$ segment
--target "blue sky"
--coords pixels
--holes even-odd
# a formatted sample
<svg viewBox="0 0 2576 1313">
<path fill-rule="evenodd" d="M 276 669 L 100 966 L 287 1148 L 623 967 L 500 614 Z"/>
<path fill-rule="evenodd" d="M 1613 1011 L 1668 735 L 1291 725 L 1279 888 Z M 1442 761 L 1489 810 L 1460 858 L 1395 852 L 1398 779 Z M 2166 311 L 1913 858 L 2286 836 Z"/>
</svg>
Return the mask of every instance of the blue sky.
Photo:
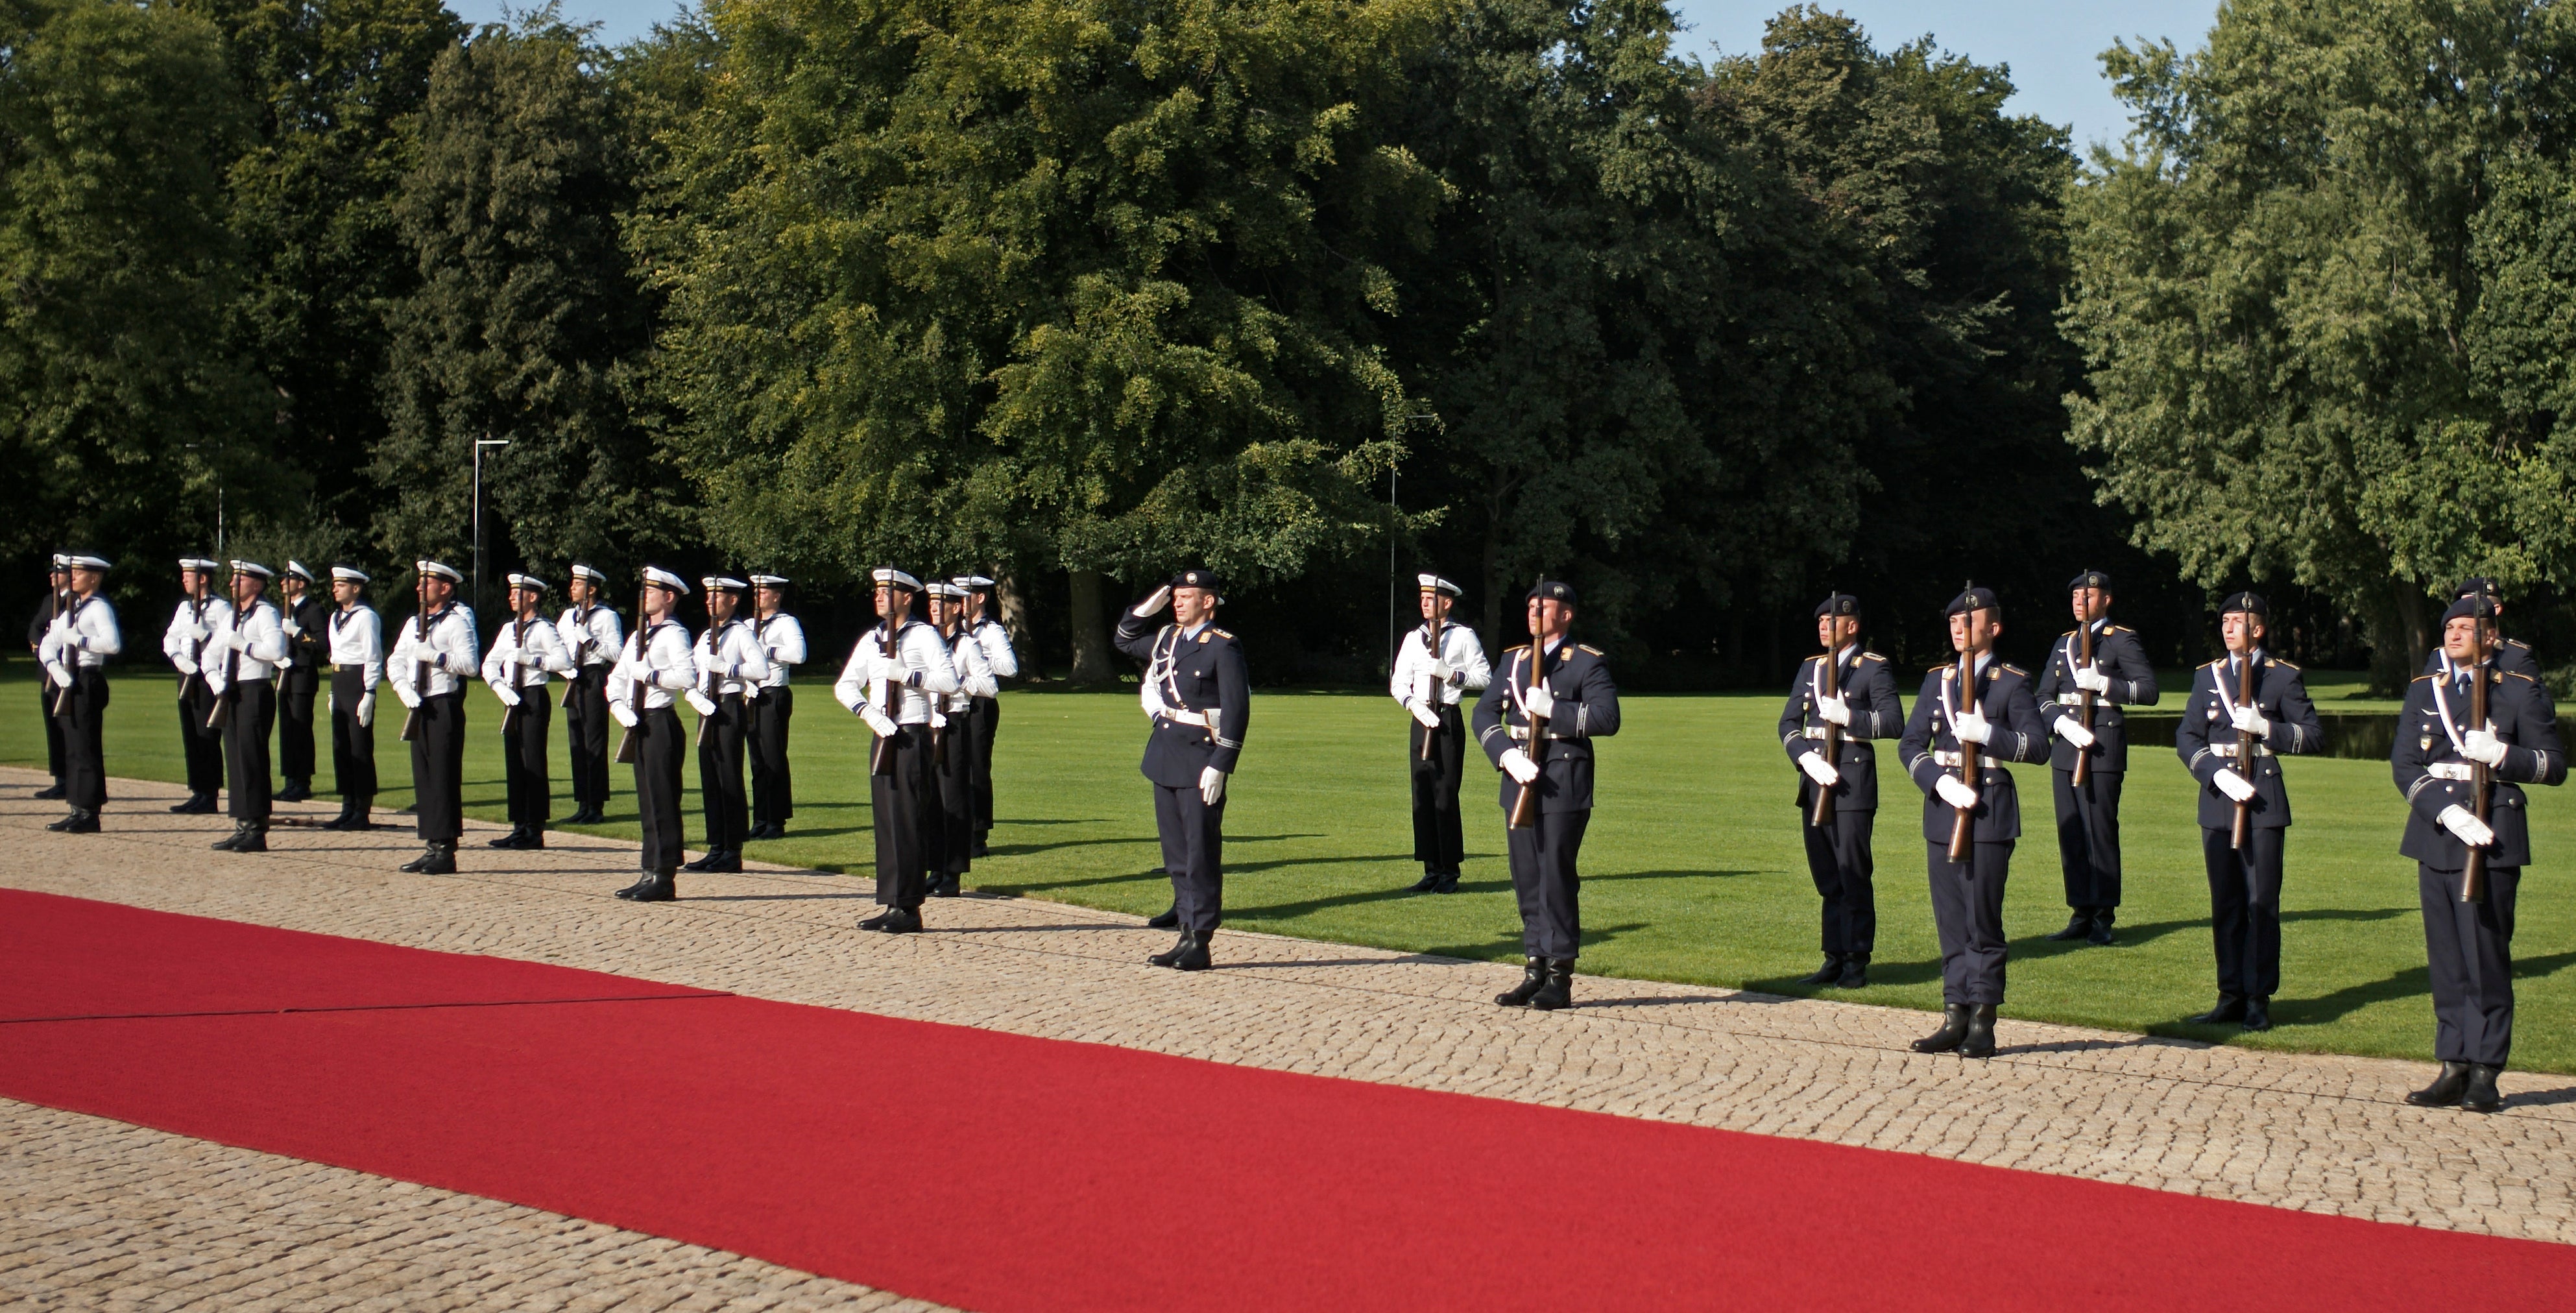
<svg viewBox="0 0 2576 1313">
<path fill-rule="evenodd" d="M 1929 33 L 1942 48 L 1987 63 L 2008 63 L 2018 91 L 2011 107 L 2073 128 L 2078 149 L 2095 141 L 2115 142 L 2126 124 L 2102 79 L 2096 55 L 2118 37 L 2170 38 L 2187 50 L 2199 44 L 2215 14 L 2215 0 L 1868 0 L 1825 4 L 1857 18 L 1883 48 Z M 1764 20 L 1782 6 L 1736 0 L 1678 0 L 1678 8 L 1692 29 L 1685 37 L 1685 52 L 1707 58 L 1713 50 L 1748 52 L 1758 48 Z M 566 17 L 600 21 L 602 36 L 613 43 L 637 35 L 676 10 L 675 0 L 562 0 Z M 473 23 L 498 20 L 501 0 L 450 0 L 459 13 Z"/>
</svg>

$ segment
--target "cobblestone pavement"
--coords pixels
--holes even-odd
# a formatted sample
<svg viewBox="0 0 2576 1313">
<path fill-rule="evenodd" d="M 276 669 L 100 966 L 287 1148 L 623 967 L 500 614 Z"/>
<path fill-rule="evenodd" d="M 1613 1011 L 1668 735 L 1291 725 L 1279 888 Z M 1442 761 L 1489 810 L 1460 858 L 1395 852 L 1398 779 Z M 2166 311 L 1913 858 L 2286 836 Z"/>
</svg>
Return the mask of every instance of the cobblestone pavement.
<svg viewBox="0 0 2576 1313">
<path fill-rule="evenodd" d="M 1928 1021 L 1918 1012 L 1679 985 L 1580 978 L 1572 1013 L 1537 1014 L 1493 1008 L 1489 995 L 1517 980 L 1517 968 L 1252 934 L 1218 934 L 1219 971 L 1185 976 L 1142 964 L 1169 940 L 1130 917 L 1027 899 L 933 900 L 927 934 L 894 938 L 856 931 L 871 882 L 782 868 L 681 878 L 682 902 L 638 907 L 607 896 L 633 878 L 633 845 L 566 835 L 542 853 L 495 853 L 479 845 L 499 827 L 469 831 L 459 876 L 415 878 L 392 869 L 417 849 L 404 829 L 349 835 L 280 826 L 264 856 L 207 853 L 221 818 L 168 816 L 172 787 L 118 780 L 107 834 L 58 837 L 39 828 L 59 810 L 24 798 L 34 772 L 0 770 L 0 884 L 425 948 L 540 960 L 770 998 L 1295 1071 L 1908 1152 L 2377 1220 L 2576 1244 L 2576 1081 L 2509 1072 L 2507 1111 L 2491 1117 L 2404 1107 L 2399 1097 L 2429 1077 L 2424 1063 L 2286 1054 L 2003 1019 L 2003 1053 L 1983 1064 L 1905 1051 Z M 522 1210 L 488 1207 L 496 1247 L 508 1227 L 588 1226 Z M 98 1152 L 168 1157 L 162 1138 L 118 1128 Z M 86 1153 L 87 1131 L 62 1143 L 31 1132 L 37 1153 Z M 353 1217 L 365 1186 L 334 1180 L 348 1202 L 322 1211 Z M 760 1265 L 700 1250 L 698 1260 L 747 1275 Z M 661 1243 L 598 1229 L 610 1250 Z M 262 1158 L 294 1183 L 322 1169 Z M 50 1206 L 76 1215 L 102 1201 L 69 1195 Z M 2 1291 L 21 1261 L 0 1249 Z M 334 808 L 307 804 L 280 813 L 325 818 Z M 131 1225 L 166 1240 L 149 1213 Z"/>
</svg>

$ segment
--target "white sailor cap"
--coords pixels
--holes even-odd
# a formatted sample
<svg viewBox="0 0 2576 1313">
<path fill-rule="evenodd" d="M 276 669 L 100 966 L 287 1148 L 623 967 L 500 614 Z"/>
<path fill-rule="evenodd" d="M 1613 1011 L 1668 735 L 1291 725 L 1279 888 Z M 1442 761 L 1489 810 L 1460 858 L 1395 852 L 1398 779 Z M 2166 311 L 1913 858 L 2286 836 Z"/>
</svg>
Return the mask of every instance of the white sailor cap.
<svg viewBox="0 0 2576 1313">
<path fill-rule="evenodd" d="M 1443 577 L 1433 573 L 1419 573 L 1417 577 L 1419 589 L 1423 591 L 1435 591 L 1454 598 L 1463 597 L 1463 589 L 1457 584 Z"/>
<path fill-rule="evenodd" d="M 79 553 L 62 554 L 57 558 L 66 569 L 83 569 L 102 572 L 111 568 L 111 564 L 107 559 L 93 554 Z"/>
<path fill-rule="evenodd" d="M 910 591 L 919 592 L 921 585 L 915 577 L 903 571 L 890 567 L 882 567 L 872 571 L 873 581 L 878 584 L 889 584 Z"/>
<path fill-rule="evenodd" d="M 185 556 L 178 559 L 178 566 L 183 570 L 193 570 L 201 572 L 211 572 L 223 568 L 219 562 L 207 558 L 191 556 Z"/>
<path fill-rule="evenodd" d="M 307 566 L 298 561 L 290 559 L 287 564 L 285 573 L 290 576 L 302 579 L 309 583 L 316 582 L 316 577 Z"/>
<path fill-rule="evenodd" d="M 609 577 L 603 572 L 587 564 L 575 563 L 569 567 L 569 577 L 587 580 L 595 584 L 604 585 L 609 582 Z"/>
<path fill-rule="evenodd" d="M 947 582 L 933 581 L 925 586 L 926 593 L 933 597 L 953 600 L 965 598 L 968 594 L 966 589 Z"/>
<path fill-rule="evenodd" d="M 363 584 L 371 582 L 370 576 L 355 567 L 346 565 L 334 565 L 331 570 L 334 581 L 345 581 Z"/>
<path fill-rule="evenodd" d="M 69 565 L 69 558 L 65 553 L 57 552 L 51 555 L 50 572 L 60 572 L 66 570 Z"/>
<path fill-rule="evenodd" d="M 692 592 L 687 582 L 675 574 L 657 566 L 646 565 L 641 573 L 642 582 L 647 585 L 657 586 L 681 595 L 686 595 Z"/>
<path fill-rule="evenodd" d="M 549 587 L 547 582 L 533 575 L 521 573 L 509 573 L 507 577 L 507 586 L 541 593 L 547 591 Z"/>
<path fill-rule="evenodd" d="M 415 561 L 415 569 L 418 574 L 440 577 L 451 583 L 463 583 L 463 575 L 452 567 L 437 561 L 423 559 Z"/>
<path fill-rule="evenodd" d="M 719 575 L 701 577 L 701 586 L 710 594 L 720 591 L 731 593 L 738 596 L 748 591 L 749 585 L 744 581 L 736 577 Z"/>
<path fill-rule="evenodd" d="M 248 575 L 263 579 L 273 579 L 276 573 L 270 568 L 258 562 L 240 559 L 235 559 L 229 562 L 230 571 L 236 575 Z"/>
<path fill-rule="evenodd" d="M 773 574 L 756 573 L 749 575 L 749 581 L 754 587 L 776 589 L 784 588 L 792 582 L 788 577 Z"/>
<path fill-rule="evenodd" d="M 968 590 L 987 590 L 995 586 L 995 580 L 984 576 L 971 574 L 962 576 L 953 577 L 950 582 L 958 588 Z"/>
</svg>

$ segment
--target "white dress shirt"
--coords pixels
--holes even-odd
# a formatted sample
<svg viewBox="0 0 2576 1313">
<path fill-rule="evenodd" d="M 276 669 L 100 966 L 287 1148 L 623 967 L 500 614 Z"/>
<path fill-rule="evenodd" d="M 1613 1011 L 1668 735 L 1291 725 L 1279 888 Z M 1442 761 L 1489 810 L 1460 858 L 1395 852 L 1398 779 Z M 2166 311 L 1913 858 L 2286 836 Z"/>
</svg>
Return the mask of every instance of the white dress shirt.
<svg viewBox="0 0 2576 1313">
<path fill-rule="evenodd" d="M 790 676 L 790 667 L 804 663 L 808 658 L 807 641 L 800 622 L 793 616 L 780 611 L 770 617 L 752 620 L 751 625 L 756 639 L 765 650 L 769 667 L 768 673 L 755 682 L 762 689 L 787 687 Z"/>
<path fill-rule="evenodd" d="M 39 662 L 56 675 L 56 682 L 67 686 L 74 667 L 96 669 L 122 650 L 121 632 L 112 607 L 104 597 L 94 594 L 86 598 L 77 598 L 53 619 L 38 647 Z"/>
<path fill-rule="evenodd" d="M 524 693 L 546 689 L 551 674 L 572 674 L 576 667 L 552 623 L 538 617 L 523 624 L 514 618 L 501 624 L 480 666 L 481 676 L 506 706 L 517 706 Z"/>
<path fill-rule="evenodd" d="M 898 632 L 895 650 L 890 658 L 879 655 L 883 625 L 861 636 L 834 687 L 836 700 L 855 713 L 872 703 L 885 710 L 884 693 L 889 684 L 896 695 L 892 718 L 899 724 L 927 724 L 931 717 L 934 697 L 956 692 L 959 686 L 955 665 L 937 631 L 925 622 L 907 620 Z"/>
<path fill-rule="evenodd" d="M 998 684 L 983 645 L 971 634 L 962 634 L 948 647 L 959 687 L 957 691 L 942 697 L 942 709 L 947 717 L 970 713 L 975 698 L 990 698 L 998 695 Z"/>
<path fill-rule="evenodd" d="M 198 674 L 212 636 L 218 626 L 229 624 L 232 610 L 230 603 L 222 598 L 209 597 L 201 601 L 185 600 L 179 603 L 164 637 L 163 651 L 182 675 Z"/>
<path fill-rule="evenodd" d="M 743 693 L 759 684 L 771 672 L 767 652 L 750 624 L 738 619 L 711 628 L 696 639 L 691 652 L 698 690 L 714 697 Z"/>
<path fill-rule="evenodd" d="M 976 645 L 981 648 L 984 661 L 996 681 L 996 691 L 976 695 L 989 697 L 997 695 L 998 680 L 1018 677 L 1019 668 L 1005 627 L 992 619 L 984 618 L 975 622 L 970 631 Z"/>
<path fill-rule="evenodd" d="M 1431 672 L 1433 653 L 1426 641 L 1425 626 L 1416 625 L 1402 641 L 1389 683 L 1390 695 L 1409 709 L 1423 701 L 1427 690 L 1439 706 L 1457 706 L 1465 696 L 1481 692 L 1491 681 L 1491 667 L 1472 628 L 1452 622 L 1443 622 L 1437 657 L 1451 668 L 1448 678 L 1434 679 Z"/>
<path fill-rule="evenodd" d="M 224 625 L 218 626 L 207 642 L 201 661 L 202 673 L 211 692 L 222 693 L 235 679 L 244 684 L 273 680 L 278 667 L 288 660 L 289 642 L 281 626 L 278 609 L 263 596 L 245 613 L 227 610 Z"/>
<path fill-rule="evenodd" d="M 557 636 L 578 667 L 614 665 L 619 659 L 623 643 L 623 632 L 619 616 L 612 608 L 596 604 L 567 607 L 555 623 Z"/>
<path fill-rule="evenodd" d="M 646 711 L 671 707 L 675 695 L 693 688 L 697 678 L 691 635 L 683 623 L 667 620 L 638 629 L 624 644 L 617 662 L 606 677 L 605 693 L 612 707 Z"/>
<path fill-rule="evenodd" d="M 371 692 L 383 678 L 385 652 L 382 640 L 381 617 L 372 606 L 361 602 L 332 611 L 328 628 L 328 652 L 330 661 L 335 667 L 356 666 L 361 668 L 362 693 Z"/>
<path fill-rule="evenodd" d="M 396 639 L 386 662 L 385 677 L 406 707 L 416 707 L 424 689 L 427 696 L 442 696 L 460 692 L 479 669 L 477 633 L 470 608 L 452 602 L 427 620 L 425 637 L 420 616 L 398 621 Z M 417 672 L 427 669 L 425 685 Z"/>
</svg>

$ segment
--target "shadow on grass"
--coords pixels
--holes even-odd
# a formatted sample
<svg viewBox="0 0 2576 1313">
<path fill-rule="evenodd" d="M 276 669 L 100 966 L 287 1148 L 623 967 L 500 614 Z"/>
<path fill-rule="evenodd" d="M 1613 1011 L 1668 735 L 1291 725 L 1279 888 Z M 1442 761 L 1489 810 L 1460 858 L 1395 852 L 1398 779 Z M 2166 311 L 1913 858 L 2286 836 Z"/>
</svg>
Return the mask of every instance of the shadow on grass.
<svg viewBox="0 0 2576 1313">
<path fill-rule="evenodd" d="M 1480 943 L 1431 946 L 1421 950 L 1420 956 L 1492 962 L 1523 958 L 1522 937 L 1517 933 L 1507 933 Z M 1581 939 L 1582 946 L 1589 949 L 1613 942 L 1621 935 L 1648 929 L 1648 923 L 1636 922 L 1584 930 Z"/>
<path fill-rule="evenodd" d="M 1584 875 L 1582 880 L 1585 884 L 1621 881 L 1724 879 L 1765 874 L 1769 872 L 1746 869 L 1715 869 L 1711 870 L 1663 870 L 1628 872 L 1610 875 Z"/>
<path fill-rule="evenodd" d="M 2410 967 L 2391 974 L 2383 980 L 2348 986 L 2315 999 L 2275 1000 L 2272 1011 L 2276 1025 L 2318 1025 L 2338 1020 L 2355 1011 L 2378 1003 L 2430 997 L 2429 968 Z M 2518 979 L 2545 976 L 2576 963 L 2576 951 L 2518 960 L 2514 972 Z M 2233 1027 L 2187 1027 L 2175 1033 L 2225 1033 Z"/>
</svg>

